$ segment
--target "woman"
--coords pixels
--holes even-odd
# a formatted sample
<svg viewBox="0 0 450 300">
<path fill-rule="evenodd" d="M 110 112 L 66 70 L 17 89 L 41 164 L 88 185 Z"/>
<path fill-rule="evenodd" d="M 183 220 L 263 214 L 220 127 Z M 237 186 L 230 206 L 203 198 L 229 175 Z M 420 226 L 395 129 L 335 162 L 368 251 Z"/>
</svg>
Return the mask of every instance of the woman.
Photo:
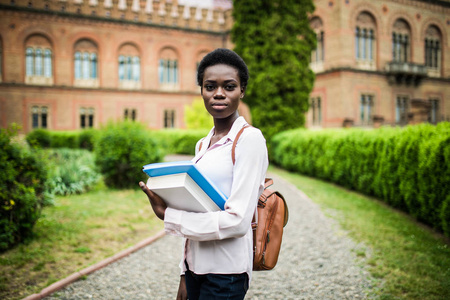
<svg viewBox="0 0 450 300">
<path fill-rule="evenodd" d="M 244 96 L 249 76 L 246 64 L 235 52 L 227 49 L 216 49 L 204 57 L 198 68 L 197 79 L 206 108 L 214 120 L 214 126 L 208 135 L 197 143 L 194 161 L 201 172 L 211 179 L 228 198 L 223 211 L 216 212 L 194 213 L 167 208 L 163 200 L 148 189 L 143 182 L 138 183 L 147 195 L 155 214 L 164 221 L 166 233 L 184 237 L 184 252 L 180 265 L 182 272 L 177 299 L 244 299 L 251 277 L 253 258 L 251 221 L 256 208 L 257 201 L 264 188 L 264 180 L 268 165 L 267 149 L 264 137 L 258 129 L 251 127 L 245 129 L 239 139 L 235 149 L 235 165 L 232 161 L 231 152 L 233 142 L 239 130 L 247 124 L 243 117 L 238 116 L 238 103 Z"/>
</svg>

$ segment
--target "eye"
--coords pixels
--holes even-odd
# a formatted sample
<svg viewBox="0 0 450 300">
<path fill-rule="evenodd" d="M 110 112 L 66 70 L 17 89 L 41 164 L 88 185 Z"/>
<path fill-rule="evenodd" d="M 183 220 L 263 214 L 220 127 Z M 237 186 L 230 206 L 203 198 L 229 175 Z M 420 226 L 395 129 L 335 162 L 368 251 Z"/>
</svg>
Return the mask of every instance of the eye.
<svg viewBox="0 0 450 300">
<path fill-rule="evenodd" d="M 233 91 L 236 87 L 236 85 L 232 84 L 228 85 L 226 85 L 225 88 L 227 91 Z"/>
<path fill-rule="evenodd" d="M 211 84 L 207 84 L 204 86 L 205 90 L 210 91 L 214 90 L 215 86 Z"/>
</svg>

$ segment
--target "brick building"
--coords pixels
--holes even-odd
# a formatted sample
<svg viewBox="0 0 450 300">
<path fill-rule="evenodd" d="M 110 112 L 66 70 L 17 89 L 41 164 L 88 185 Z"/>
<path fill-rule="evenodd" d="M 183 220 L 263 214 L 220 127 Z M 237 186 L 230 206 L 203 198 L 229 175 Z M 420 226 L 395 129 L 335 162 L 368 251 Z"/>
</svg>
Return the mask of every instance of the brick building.
<svg viewBox="0 0 450 300">
<path fill-rule="evenodd" d="M 450 1 L 428 0 L 315 0 L 316 9 L 311 18 L 310 24 L 317 34 L 318 40 L 317 48 L 312 54 L 310 66 L 316 74 L 316 80 L 311 96 L 311 104 L 308 116 L 308 127 L 336 127 L 348 125 L 371 127 L 381 124 L 400 125 L 423 122 L 435 123 L 444 120 L 450 120 Z"/>
<path fill-rule="evenodd" d="M 229 47 L 229 38 L 226 33 L 231 25 L 231 10 L 225 10 L 227 1 L 218 1 L 216 9 L 179 5 L 177 1 L 127 0 L 0 0 L 0 9 L 0 125 L 5 128 L 11 122 L 22 124 L 24 131 L 28 132 L 34 128 L 47 128 L 53 130 L 71 130 L 89 127 L 97 127 L 108 120 L 128 118 L 141 122 L 151 128 L 184 127 L 183 114 L 185 106 L 200 96 L 196 80 L 196 65 L 206 53 L 218 47 Z"/>
<path fill-rule="evenodd" d="M 216 0 L 202 1 L 200 6 L 190 6 L 193 1 L 184 0 L 0 0 L 0 126 L 4 127 L 13 122 L 21 124 L 25 133 L 37 127 L 58 130 L 71 130 L 97 126 L 110 120 L 129 118 L 143 123 L 151 128 L 184 127 L 184 107 L 199 97 L 199 89 L 195 83 L 196 65 L 206 53 L 218 47 L 231 47 L 229 32 L 232 25 L 231 0 Z M 316 10 L 311 17 L 311 25 L 318 34 L 318 48 L 312 53 L 311 66 L 317 75 L 308 118 L 308 127 L 338 127 L 348 124 L 371 127 L 381 122 L 388 124 L 402 124 L 427 121 L 434 122 L 450 118 L 450 60 L 449 55 L 450 1 L 434 0 L 315 0 Z"/>
</svg>

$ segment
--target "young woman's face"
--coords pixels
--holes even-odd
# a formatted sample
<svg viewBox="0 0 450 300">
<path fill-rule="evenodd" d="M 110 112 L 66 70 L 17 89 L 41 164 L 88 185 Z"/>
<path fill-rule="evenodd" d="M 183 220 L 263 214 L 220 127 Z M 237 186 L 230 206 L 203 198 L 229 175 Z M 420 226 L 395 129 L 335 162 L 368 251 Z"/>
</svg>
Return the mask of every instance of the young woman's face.
<svg viewBox="0 0 450 300">
<path fill-rule="evenodd" d="M 216 64 L 205 69 L 202 87 L 202 95 L 206 109 L 215 119 L 221 119 L 229 117 L 234 114 L 235 114 L 239 105 L 239 100 L 243 97 L 244 91 L 240 84 L 239 74 L 236 68 L 223 64 Z"/>
</svg>

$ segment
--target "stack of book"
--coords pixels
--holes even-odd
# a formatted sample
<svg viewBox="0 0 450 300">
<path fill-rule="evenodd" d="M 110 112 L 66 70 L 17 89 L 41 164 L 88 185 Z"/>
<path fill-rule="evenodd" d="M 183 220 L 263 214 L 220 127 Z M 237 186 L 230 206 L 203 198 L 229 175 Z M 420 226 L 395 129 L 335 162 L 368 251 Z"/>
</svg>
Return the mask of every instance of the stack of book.
<svg viewBox="0 0 450 300">
<path fill-rule="evenodd" d="M 147 184 L 148 188 L 161 197 L 166 203 L 168 207 L 193 212 L 203 212 L 224 210 L 224 205 L 227 198 L 214 184 L 211 180 L 204 176 L 192 161 L 180 161 L 176 162 L 170 162 L 149 164 L 144 166 L 143 170 L 149 177 Z"/>
</svg>

